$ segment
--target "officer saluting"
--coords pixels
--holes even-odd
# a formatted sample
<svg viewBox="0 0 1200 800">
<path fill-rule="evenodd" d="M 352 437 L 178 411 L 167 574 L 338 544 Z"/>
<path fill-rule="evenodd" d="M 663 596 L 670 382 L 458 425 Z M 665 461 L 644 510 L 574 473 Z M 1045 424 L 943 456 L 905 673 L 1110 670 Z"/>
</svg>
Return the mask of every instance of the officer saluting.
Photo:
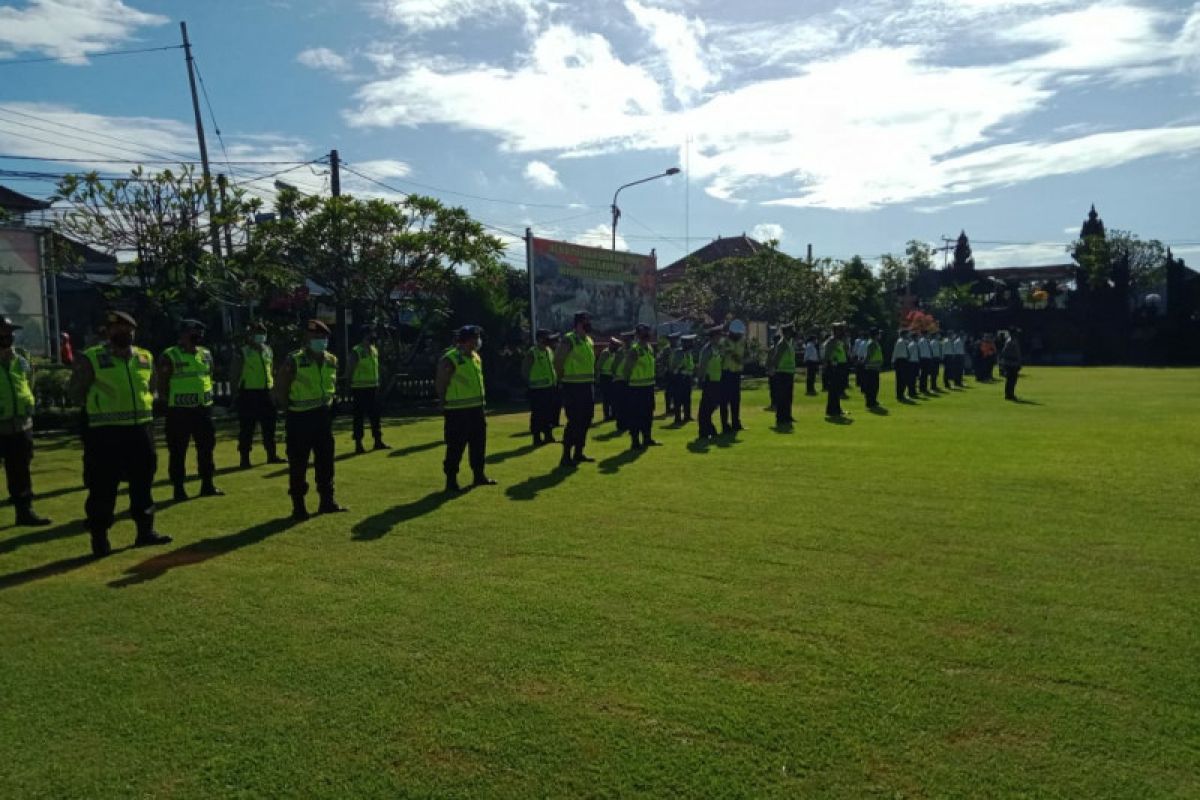
<svg viewBox="0 0 1200 800">
<path fill-rule="evenodd" d="M 592 329 L 591 317 L 588 311 L 578 311 L 574 316 L 574 329 L 564 336 L 556 352 L 554 366 L 560 381 L 564 408 L 568 420 L 563 435 L 563 451 L 560 466 L 568 467 L 595 460 L 584 454 L 588 433 L 595 411 L 594 389 L 595 373 L 595 358 L 594 345 L 590 333 Z M 620 424 L 620 412 L 618 408 L 618 424 Z"/>
<path fill-rule="evenodd" d="M 35 514 L 32 509 L 33 498 L 30 465 L 33 454 L 32 417 L 35 401 L 31 386 L 32 369 L 28 360 L 14 351 L 14 332 L 22 328 L 6 317 L 0 317 L 0 372 L 4 377 L 0 382 L 0 458 L 5 466 L 8 493 L 16 509 L 16 525 L 39 526 L 50 524 L 50 520 Z"/>
<path fill-rule="evenodd" d="M 278 455 L 275 436 L 276 428 L 276 410 L 270 394 L 274 381 L 273 351 L 267 343 L 266 327 L 260 321 L 251 325 L 249 329 L 248 342 L 234 354 L 230 371 L 233 394 L 239 417 L 239 437 L 240 467 L 249 468 L 255 425 L 261 428 L 264 447 L 268 455 L 267 463 L 285 463 Z"/>
<path fill-rule="evenodd" d="M 900 329 L 892 351 L 892 362 L 895 381 L 895 395 L 897 402 L 904 402 L 907 386 L 909 365 L 909 352 L 907 340 L 907 331 Z"/>
<path fill-rule="evenodd" d="M 747 352 L 747 344 L 745 340 L 746 326 L 741 320 L 733 320 L 729 326 L 728 337 L 721 343 L 722 366 L 720 412 L 723 434 L 744 430 L 740 417 L 741 379 Z"/>
<path fill-rule="evenodd" d="M 443 409 L 446 452 L 444 467 L 446 492 L 460 492 L 457 475 L 464 450 L 469 450 L 469 462 L 474 474 L 473 486 L 489 486 L 497 484 L 484 473 L 486 442 L 485 391 L 481 358 L 477 352 L 480 342 L 481 330 L 478 326 L 466 325 L 457 332 L 455 346 L 446 351 L 438 366 L 435 383 L 435 392 Z"/>
<path fill-rule="evenodd" d="M 215 467 L 214 463 L 215 433 L 212 416 L 213 396 L 213 358 L 210 351 L 201 345 L 206 327 L 203 323 L 192 319 L 184 319 L 179 344 L 164 351 L 159 360 L 157 377 L 159 398 L 166 398 L 167 408 L 165 430 L 169 456 L 168 475 L 174 487 L 174 500 L 181 501 L 188 499 L 184 484 L 186 473 L 185 463 L 189 440 L 195 442 L 199 475 L 201 479 L 201 496 L 214 496 L 223 494 L 214 484 Z"/>
<path fill-rule="evenodd" d="M 130 511 L 137 528 L 135 547 L 169 543 L 172 539 L 154 531 L 155 510 L 151 490 L 157 466 L 157 458 L 152 428 L 154 399 L 154 360 L 150 352 L 133 345 L 136 323 L 132 316 L 120 311 L 108 313 L 106 331 L 110 341 L 86 350 L 78 361 L 71 382 L 71 394 L 85 408 L 87 427 L 84 434 L 83 471 L 88 494 L 85 504 L 86 525 L 91 535 L 92 553 L 99 558 L 112 552 L 107 534 L 111 526 L 119 483 L 125 478 L 129 486 Z"/>
<path fill-rule="evenodd" d="M 697 337 L 693 335 L 679 336 L 679 348 L 672 353 L 670 364 L 672 369 L 669 379 L 675 397 L 674 412 L 675 425 L 679 426 L 692 421 L 692 381 L 696 365 L 693 350 Z"/>
<path fill-rule="evenodd" d="M 289 490 L 293 503 L 292 519 L 300 521 L 310 518 L 305 499 L 309 487 L 306 479 L 309 456 L 313 455 L 315 479 L 320 501 L 317 513 L 336 513 L 348 510 L 336 502 L 334 495 L 334 440 L 332 428 L 336 398 L 337 358 L 327 352 L 330 330 L 322 321 L 312 319 L 305 325 L 305 346 L 291 353 L 279 368 L 274 389 L 277 404 L 286 408 L 286 449 L 289 468 Z"/>
<path fill-rule="evenodd" d="M 722 386 L 722 362 L 721 341 L 724 331 L 723 326 L 715 326 L 708 330 L 709 340 L 700 351 L 697 368 L 697 375 L 701 388 L 698 425 L 698 439 L 702 440 L 717 437 L 717 430 L 713 422 L 713 415 L 720 403 Z"/>
<path fill-rule="evenodd" d="M 553 430 L 554 414 L 554 394 L 557 381 L 554 365 L 552 345 L 559 339 L 557 335 L 546 329 L 539 329 L 536 333 L 536 343 L 525 355 L 522 365 L 522 372 L 527 382 L 530 406 L 530 429 L 535 447 L 554 442 Z"/>
<path fill-rule="evenodd" d="M 768 355 L 768 367 L 771 377 L 772 394 L 777 427 L 783 427 L 794 423 L 792 411 L 796 365 L 796 353 L 794 337 L 795 331 L 793 324 L 786 324 L 781 327 L 779 337 Z"/>
<path fill-rule="evenodd" d="M 848 383 L 848 355 L 844 337 L 846 327 L 844 323 L 836 323 L 833 327 L 832 335 L 825 342 L 823 348 L 823 357 L 826 371 L 825 386 L 827 395 L 826 416 L 835 419 L 840 419 L 844 417 L 840 402 L 844 391 Z"/>
<path fill-rule="evenodd" d="M 651 329 L 649 325 L 640 323 L 636 327 L 637 340 L 630 346 L 628 354 L 621 368 L 627 384 L 626 411 L 627 423 L 631 438 L 631 449 L 640 450 L 660 444 L 652 438 L 655 392 L 656 357 L 651 340 Z"/>
<path fill-rule="evenodd" d="M 378 349 L 375 343 L 375 334 L 371 326 L 363 326 L 361 342 L 351 349 L 349 369 L 354 406 L 353 421 L 353 435 L 356 455 L 366 452 L 362 442 L 364 435 L 364 417 L 369 418 L 374 442 L 373 450 L 386 450 L 391 448 L 382 441 L 379 401 L 380 382 L 380 362 Z"/>
</svg>

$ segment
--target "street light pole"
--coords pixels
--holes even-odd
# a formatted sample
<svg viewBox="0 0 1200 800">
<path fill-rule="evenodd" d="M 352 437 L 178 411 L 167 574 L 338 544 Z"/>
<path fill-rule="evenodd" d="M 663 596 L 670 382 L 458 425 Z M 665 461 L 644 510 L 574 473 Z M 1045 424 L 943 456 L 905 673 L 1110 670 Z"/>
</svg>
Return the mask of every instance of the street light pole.
<svg viewBox="0 0 1200 800">
<path fill-rule="evenodd" d="M 621 213 L 617 203 L 619 193 L 624 189 L 661 178 L 676 175 L 681 171 L 678 167 L 672 167 L 662 173 L 625 184 L 619 187 L 614 194 L 611 207 L 612 217 L 612 237 L 611 248 L 614 252 L 616 248 L 616 236 L 618 221 L 620 217 Z"/>
</svg>

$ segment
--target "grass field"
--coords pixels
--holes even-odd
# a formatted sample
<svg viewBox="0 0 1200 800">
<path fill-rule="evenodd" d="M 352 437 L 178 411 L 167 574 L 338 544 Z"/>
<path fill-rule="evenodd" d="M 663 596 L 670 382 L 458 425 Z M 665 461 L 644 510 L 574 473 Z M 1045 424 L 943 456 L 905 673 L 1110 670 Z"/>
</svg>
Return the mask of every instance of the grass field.
<svg viewBox="0 0 1200 800">
<path fill-rule="evenodd" d="M 604 425 L 589 450 L 600 462 L 572 472 L 557 471 L 558 449 L 532 450 L 523 413 L 490 418 L 490 472 L 502 485 L 449 499 L 441 493 L 440 419 L 393 419 L 386 434 L 396 451 L 353 457 L 347 431 L 339 432 L 338 497 L 352 512 L 292 525 L 282 469 L 221 470 L 227 497 L 162 504 L 158 527 L 176 538 L 167 548 L 132 550 L 133 524 L 124 516 L 113 531 L 114 556 L 97 562 L 85 556 L 79 450 L 71 440 L 43 441 L 34 464 L 40 511 L 56 518 L 48 530 L 11 528 L 11 507 L 0 511 L 0 797 L 18 797 L 988 797 L 1199 797 L 1200 789 L 1200 371 L 1031 369 L 1020 387 L 1029 404 L 1003 403 L 1001 385 L 977 386 L 897 409 L 884 379 L 889 416 L 867 415 L 853 390 L 854 425 L 824 423 L 820 399 L 797 396 L 798 423 L 790 434 L 774 432 L 761 389 L 745 397 L 747 432 L 707 449 L 689 446 L 695 427 L 659 432 L 666 446 L 636 456 Z M 219 443 L 218 466 L 237 463 L 229 434 Z"/>
</svg>

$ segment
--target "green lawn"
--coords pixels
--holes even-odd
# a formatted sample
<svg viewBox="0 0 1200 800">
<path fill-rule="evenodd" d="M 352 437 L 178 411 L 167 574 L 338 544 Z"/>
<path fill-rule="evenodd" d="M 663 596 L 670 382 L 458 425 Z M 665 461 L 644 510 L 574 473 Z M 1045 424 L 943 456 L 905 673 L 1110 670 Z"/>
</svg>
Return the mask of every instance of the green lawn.
<svg viewBox="0 0 1200 800">
<path fill-rule="evenodd" d="M 395 451 L 350 457 L 349 433 L 339 432 L 338 497 L 352 512 L 292 525 L 283 470 L 221 470 L 227 497 L 162 504 L 158 527 L 176 538 L 165 548 L 132 551 L 133 524 L 124 516 L 113 529 L 114 556 L 98 562 L 85 557 L 79 451 L 71 440 L 43 441 L 34 464 L 40 511 L 56 518 L 49 530 L 11 528 L 11 507 L 0 512 L 0 797 L 12 797 L 887 797 L 1198 797 L 1200 785 L 1200 371 L 1031 369 L 1020 387 L 1029 404 L 1005 403 L 998 383 L 896 408 L 887 374 L 883 394 L 891 416 L 868 415 L 852 390 L 853 426 L 826 424 L 821 399 L 797 396 L 798 424 L 788 435 L 773 431 L 761 389 L 746 395 L 746 430 L 736 442 L 689 448 L 695 428 L 659 431 L 666 446 L 635 456 L 603 425 L 589 451 L 601 461 L 572 472 L 557 471 L 558 449 L 531 450 L 522 413 L 490 419 L 490 472 L 502 485 L 448 500 L 442 493 L 440 419 L 393 419 L 386 434 Z M 217 465 L 236 464 L 233 441 L 223 433 Z"/>
</svg>

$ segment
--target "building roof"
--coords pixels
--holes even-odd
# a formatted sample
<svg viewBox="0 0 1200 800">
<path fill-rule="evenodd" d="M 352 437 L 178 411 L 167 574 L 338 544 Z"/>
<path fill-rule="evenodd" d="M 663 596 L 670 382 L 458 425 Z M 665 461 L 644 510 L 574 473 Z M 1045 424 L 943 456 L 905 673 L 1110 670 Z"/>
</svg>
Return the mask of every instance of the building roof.
<svg viewBox="0 0 1200 800">
<path fill-rule="evenodd" d="M 0 208 L 21 214 L 33 211 L 47 210 L 51 207 L 51 203 L 25 195 L 0 185 Z"/>
<path fill-rule="evenodd" d="M 699 248 L 683 258 L 678 260 L 658 271 L 657 276 L 659 283 L 669 283 L 681 278 L 689 263 L 696 262 L 704 264 L 711 263 L 727 258 L 750 256 L 765 246 L 743 233 L 739 236 L 726 238 L 720 237 Z"/>
<path fill-rule="evenodd" d="M 1052 280 L 1060 282 L 1067 282 L 1075 279 L 1078 268 L 1075 264 L 1059 264 L 1054 265 L 1007 267 L 988 269 L 978 269 L 974 272 L 977 278 L 990 278 L 1002 281 L 1045 281 Z"/>
</svg>

